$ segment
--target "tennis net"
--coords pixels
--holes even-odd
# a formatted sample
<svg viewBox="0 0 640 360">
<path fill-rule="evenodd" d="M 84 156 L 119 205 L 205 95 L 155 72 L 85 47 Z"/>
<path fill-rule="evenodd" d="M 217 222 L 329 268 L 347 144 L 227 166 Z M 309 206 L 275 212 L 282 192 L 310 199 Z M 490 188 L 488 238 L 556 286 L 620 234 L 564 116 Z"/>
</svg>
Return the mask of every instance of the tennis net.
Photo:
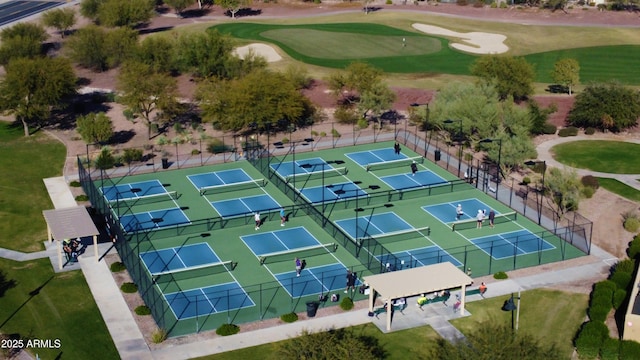
<svg viewBox="0 0 640 360">
<path fill-rule="evenodd" d="M 430 235 L 430 227 L 423 227 L 421 228 L 416 228 L 385 233 L 377 235 L 371 237 L 377 240 L 382 243 L 396 242 L 411 239 L 420 238 L 424 238 Z"/>
<path fill-rule="evenodd" d="M 370 171 L 384 169 L 400 167 L 404 166 L 408 166 L 415 161 L 416 163 L 423 164 L 424 162 L 424 157 L 419 156 L 415 157 L 406 158 L 395 160 L 379 162 L 371 163 L 367 164 L 366 171 Z"/>
<path fill-rule="evenodd" d="M 314 179 L 320 179 L 324 176 L 326 178 L 346 175 L 348 171 L 346 167 L 341 167 L 337 168 L 330 168 L 323 171 L 316 171 L 308 172 L 302 171 L 291 174 L 284 177 L 287 183 L 291 182 L 295 177 L 295 181 L 306 181 Z"/>
<path fill-rule="evenodd" d="M 260 265 L 277 262 L 288 261 L 293 261 L 296 257 L 301 259 L 305 257 L 314 256 L 335 252 L 339 246 L 335 243 L 326 243 L 328 244 L 323 244 L 304 247 L 287 250 L 264 254 L 258 257 Z"/>
<path fill-rule="evenodd" d="M 473 218 L 475 219 L 470 219 L 458 221 L 451 223 L 452 231 L 456 231 L 477 228 L 477 219 Z M 517 212 L 511 212 L 507 213 L 501 214 L 496 214 L 494 220 L 494 224 L 509 222 L 517 220 Z M 489 220 L 486 215 L 483 220 Z"/>
<path fill-rule="evenodd" d="M 158 202 L 167 201 L 173 201 L 179 198 L 177 191 L 172 191 L 168 192 L 140 196 L 127 198 L 117 198 L 109 201 L 110 205 L 123 206 L 127 206 L 131 207 L 136 205 L 140 205 Z"/>
<path fill-rule="evenodd" d="M 239 190 L 254 188 L 262 187 L 266 186 L 267 182 L 265 179 L 258 179 L 252 180 L 239 182 L 235 182 L 226 184 L 218 185 L 203 187 L 199 188 L 199 192 L 201 196 L 210 193 L 231 192 Z"/>
<path fill-rule="evenodd" d="M 184 268 L 175 270 L 151 273 L 154 284 L 162 284 L 170 282 L 202 277 L 221 273 L 233 271 L 238 263 L 231 261 L 226 261 L 224 262 L 219 262 Z"/>
</svg>

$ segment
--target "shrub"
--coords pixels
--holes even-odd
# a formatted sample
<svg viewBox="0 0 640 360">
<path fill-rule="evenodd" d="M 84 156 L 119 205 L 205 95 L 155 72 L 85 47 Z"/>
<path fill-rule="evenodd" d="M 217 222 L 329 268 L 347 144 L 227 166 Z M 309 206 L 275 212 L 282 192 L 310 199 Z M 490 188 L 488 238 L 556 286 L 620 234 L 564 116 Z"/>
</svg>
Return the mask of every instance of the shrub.
<svg viewBox="0 0 640 360">
<path fill-rule="evenodd" d="M 142 316 L 150 315 L 151 313 L 150 308 L 145 305 L 141 305 L 137 307 L 134 310 L 137 315 Z"/>
<path fill-rule="evenodd" d="M 619 289 L 627 289 L 632 279 L 632 277 L 630 273 L 619 271 L 620 272 L 616 272 L 609 278 L 614 282 L 615 282 Z"/>
<path fill-rule="evenodd" d="M 525 176 L 526 177 L 523 177 L 521 184 L 523 185 L 527 185 L 531 183 L 531 179 L 529 177 Z"/>
<path fill-rule="evenodd" d="M 341 135 L 338 131 L 338 130 L 334 128 L 334 129 L 331 130 L 332 137 L 336 138 L 340 138 L 341 136 Z"/>
<path fill-rule="evenodd" d="M 580 359 L 596 359 L 599 353 L 600 348 L 604 340 L 610 335 L 607 326 L 602 322 L 588 321 L 583 324 L 575 341 L 575 345 L 577 349 Z"/>
<path fill-rule="evenodd" d="M 169 140 L 166 136 L 162 135 L 161 135 L 157 137 L 156 141 L 156 145 L 162 146 L 167 145 L 169 144 Z"/>
<path fill-rule="evenodd" d="M 334 112 L 334 117 L 338 123 L 343 124 L 356 124 L 360 118 L 353 109 L 343 106 L 338 106 Z"/>
<path fill-rule="evenodd" d="M 354 306 L 353 300 L 352 299 L 348 297 L 344 297 L 341 301 L 340 306 L 343 310 L 347 311 L 352 309 Z"/>
<path fill-rule="evenodd" d="M 78 181 L 75 180 L 70 182 L 69 186 L 73 187 L 77 187 L 76 188 L 81 186 L 81 183 Z"/>
<path fill-rule="evenodd" d="M 290 323 L 294 322 L 298 320 L 298 315 L 294 312 L 290 313 L 289 313 L 281 315 L 280 318 L 283 322 Z"/>
<path fill-rule="evenodd" d="M 614 272 L 622 272 L 630 274 L 634 274 L 633 273 L 635 269 L 635 260 L 633 259 L 626 259 L 618 262 L 614 267 Z"/>
<path fill-rule="evenodd" d="M 620 340 L 613 338 L 606 338 L 603 342 L 600 352 L 600 360 L 618 360 L 618 357 L 620 345 Z"/>
<path fill-rule="evenodd" d="M 571 126 L 559 130 L 558 132 L 558 136 L 562 137 L 577 136 L 578 132 L 578 128 L 576 127 Z"/>
<path fill-rule="evenodd" d="M 508 277 L 508 276 L 505 272 L 501 271 L 500 271 L 498 272 L 497 272 L 493 275 L 494 279 L 507 279 Z"/>
<path fill-rule="evenodd" d="M 609 306 L 605 306 L 601 305 L 597 306 L 591 305 L 588 309 L 588 313 L 589 317 L 592 322 L 600 322 L 604 323 L 612 307 L 611 300 L 609 302 Z"/>
<path fill-rule="evenodd" d="M 587 127 L 589 128 L 586 128 L 584 132 L 586 136 L 587 135 L 591 135 L 595 134 L 596 130 L 596 129 L 592 127 Z"/>
<path fill-rule="evenodd" d="M 162 342 L 166 340 L 167 336 L 167 334 L 166 330 L 159 328 L 152 332 L 151 337 L 151 341 L 156 344 L 162 343 Z"/>
<path fill-rule="evenodd" d="M 618 289 L 614 292 L 613 296 L 612 303 L 614 309 L 619 309 L 622 304 L 623 304 L 625 300 L 627 295 L 627 291 L 623 289 Z"/>
<path fill-rule="evenodd" d="M 635 341 L 627 340 L 620 341 L 620 346 L 619 359 L 632 359 L 636 357 L 640 352 L 640 343 Z"/>
<path fill-rule="evenodd" d="M 500 2 L 499 8 L 502 9 L 506 9 L 508 8 L 508 4 L 507 6 L 506 2 L 502 1 L 504 2 Z"/>
<path fill-rule="evenodd" d="M 588 187 L 583 187 L 581 190 L 582 195 L 586 198 L 592 198 L 596 190 L 594 188 Z"/>
<path fill-rule="evenodd" d="M 123 262 L 115 262 L 111 264 L 110 268 L 111 272 L 120 272 L 125 270 L 126 268 Z"/>
<path fill-rule="evenodd" d="M 222 325 L 216 329 L 216 334 L 220 335 L 221 336 L 226 336 L 233 335 L 239 332 L 241 330 L 240 329 L 237 325 L 233 324 L 224 324 Z"/>
<path fill-rule="evenodd" d="M 551 135 L 556 134 L 557 128 L 555 125 L 549 123 L 545 123 L 542 128 L 542 133 L 545 134 Z"/>
<path fill-rule="evenodd" d="M 480 1 L 476 1 L 475 3 L 474 1 L 473 7 L 476 8 L 480 8 L 484 7 L 484 3 Z"/>
<path fill-rule="evenodd" d="M 200 154 L 200 150 L 196 149 L 194 149 L 191 151 L 191 155 L 198 155 Z"/>
<path fill-rule="evenodd" d="M 126 148 L 128 149 L 124 149 L 123 157 L 122 158 L 125 163 L 129 164 L 135 161 L 141 161 L 143 158 L 143 151 L 142 149 L 132 148 Z"/>
<path fill-rule="evenodd" d="M 89 197 L 87 195 L 83 194 L 76 196 L 75 199 L 78 202 L 84 202 L 89 201 Z"/>
<path fill-rule="evenodd" d="M 121 287 L 121 291 L 125 293 L 134 293 L 138 291 L 137 285 L 131 282 L 125 282 L 127 283 L 123 283 Z"/>
<path fill-rule="evenodd" d="M 581 182 L 584 186 L 593 188 L 594 189 L 598 189 L 599 187 L 599 183 L 598 178 L 591 175 L 586 175 L 581 178 Z"/>
<path fill-rule="evenodd" d="M 392 5 L 393 1 L 392 3 L 392 0 L 386 0 L 385 4 L 386 3 L 388 5 Z"/>
<path fill-rule="evenodd" d="M 494 9 L 497 8 L 497 4 L 496 2 L 492 2 L 490 5 L 490 8 Z"/>
<path fill-rule="evenodd" d="M 593 294 L 594 293 L 596 293 L 604 291 L 608 291 L 612 292 L 616 290 L 617 288 L 617 284 L 610 280 L 602 280 L 604 281 L 597 282 L 594 286 Z"/>
<path fill-rule="evenodd" d="M 638 232 L 639 229 L 640 231 L 640 219 L 636 218 L 627 218 L 626 220 L 625 218 L 623 225 L 625 230 L 626 230 L 633 233 Z"/>
<path fill-rule="evenodd" d="M 94 161 L 94 165 L 96 169 L 103 169 L 103 170 L 112 168 L 115 164 L 116 161 L 109 147 L 106 146 L 102 148 L 100 153 Z"/>
<path fill-rule="evenodd" d="M 217 154 L 226 152 L 230 152 L 232 148 L 229 146 L 224 144 L 222 140 L 218 139 L 212 139 L 207 145 L 207 151 L 212 154 Z"/>
<path fill-rule="evenodd" d="M 629 243 L 629 246 L 627 250 L 627 255 L 632 259 L 636 259 L 640 253 L 640 234 L 635 236 L 633 240 Z"/>
<path fill-rule="evenodd" d="M 127 108 L 128 109 L 123 110 L 123 116 L 128 120 L 133 122 L 135 120 L 136 116 L 132 110 Z"/>
</svg>

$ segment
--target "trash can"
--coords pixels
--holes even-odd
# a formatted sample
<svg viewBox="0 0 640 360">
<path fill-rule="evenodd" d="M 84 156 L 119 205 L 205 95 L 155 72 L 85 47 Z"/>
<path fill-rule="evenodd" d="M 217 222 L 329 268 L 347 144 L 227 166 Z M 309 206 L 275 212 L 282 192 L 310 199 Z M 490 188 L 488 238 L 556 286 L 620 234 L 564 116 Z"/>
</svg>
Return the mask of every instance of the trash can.
<svg viewBox="0 0 640 360">
<path fill-rule="evenodd" d="M 434 153 L 435 161 L 437 161 L 441 160 L 441 152 L 438 148 L 438 150 L 435 150 L 435 155 Z"/>
<path fill-rule="evenodd" d="M 313 301 L 306 303 L 307 309 L 307 316 L 310 317 L 315 317 L 316 314 L 320 303 Z"/>
<path fill-rule="evenodd" d="M 168 158 L 163 158 L 161 159 L 162 163 L 162 167 L 163 169 L 167 169 L 169 167 L 169 163 Z"/>
</svg>

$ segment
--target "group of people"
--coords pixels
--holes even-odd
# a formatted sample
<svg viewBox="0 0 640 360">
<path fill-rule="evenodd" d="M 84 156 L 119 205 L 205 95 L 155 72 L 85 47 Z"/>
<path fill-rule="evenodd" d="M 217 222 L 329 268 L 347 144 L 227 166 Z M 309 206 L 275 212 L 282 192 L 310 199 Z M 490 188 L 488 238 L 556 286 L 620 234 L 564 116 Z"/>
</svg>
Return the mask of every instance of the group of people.
<svg viewBox="0 0 640 360">
<path fill-rule="evenodd" d="M 476 216 L 477 225 L 476 228 L 482 228 L 482 225 L 485 218 L 488 218 L 490 227 L 493 228 L 495 219 L 495 211 L 491 208 L 487 216 L 486 209 L 478 209 L 478 212 Z M 463 209 L 461 204 L 457 204 L 456 209 L 456 220 L 460 220 L 464 213 Z"/>
<path fill-rule="evenodd" d="M 255 226 L 255 230 L 258 230 L 262 224 L 262 220 L 259 212 L 255 212 L 254 215 Z M 279 217 L 280 215 L 281 222 L 280 226 L 285 226 L 285 222 L 287 221 L 287 217 L 284 208 L 281 208 L 279 212 Z"/>
<path fill-rule="evenodd" d="M 64 239 L 63 244 L 63 250 L 67 259 L 68 262 L 77 262 L 78 252 L 78 251 L 80 247 L 80 243 L 75 239 L 71 240 L 67 239 Z"/>
</svg>

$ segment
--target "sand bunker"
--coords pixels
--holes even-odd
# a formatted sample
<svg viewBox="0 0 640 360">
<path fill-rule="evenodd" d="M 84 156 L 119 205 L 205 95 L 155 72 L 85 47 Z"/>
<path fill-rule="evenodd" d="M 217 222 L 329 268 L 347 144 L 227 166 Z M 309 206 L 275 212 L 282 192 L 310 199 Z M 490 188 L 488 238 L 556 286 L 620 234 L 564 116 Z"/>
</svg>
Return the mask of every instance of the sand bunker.
<svg viewBox="0 0 640 360">
<path fill-rule="evenodd" d="M 254 54 L 265 58 L 267 62 L 277 62 L 283 58 L 276 52 L 274 48 L 268 45 L 260 43 L 255 43 L 245 46 L 236 48 L 234 51 L 234 54 L 243 59 L 251 50 Z"/>
<path fill-rule="evenodd" d="M 498 54 L 507 52 L 510 49 L 503 43 L 506 39 L 506 35 L 478 32 L 460 33 L 436 26 L 421 24 L 413 24 L 412 27 L 422 32 L 433 35 L 438 35 L 455 38 L 458 38 L 469 45 L 454 42 L 450 43 L 452 48 L 465 52 L 477 54 Z"/>
</svg>

